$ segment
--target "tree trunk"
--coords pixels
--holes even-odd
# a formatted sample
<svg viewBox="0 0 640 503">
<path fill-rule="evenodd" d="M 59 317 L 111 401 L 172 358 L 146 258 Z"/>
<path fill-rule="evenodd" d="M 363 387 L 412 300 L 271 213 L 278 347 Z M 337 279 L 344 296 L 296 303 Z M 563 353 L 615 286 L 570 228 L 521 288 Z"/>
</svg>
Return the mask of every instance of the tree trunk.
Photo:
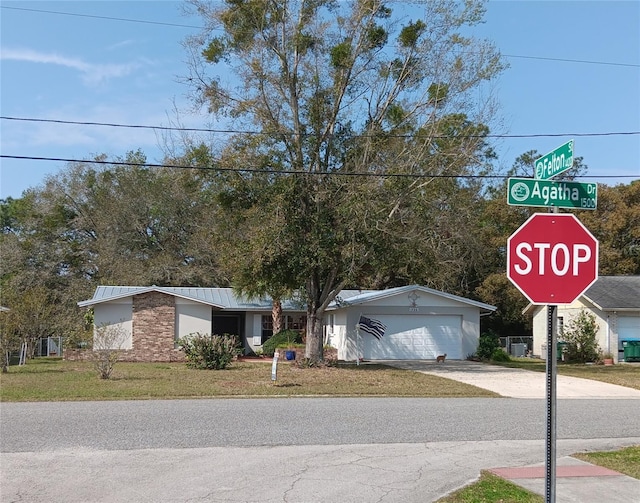
<svg viewBox="0 0 640 503">
<path fill-rule="evenodd" d="M 283 317 L 282 304 L 280 299 L 274 299 L 272 303 L 272 331 L 274 335 L 282 331 L 283 327 Z"/>
<path fill-rule="evenodd" d="M 314 363 L 323 361 L 323 319 L 322 314 L 317 311 L 310 308 L 307 312 L 306 346 L 305 351 L 305 357 Z"/>
</svg>

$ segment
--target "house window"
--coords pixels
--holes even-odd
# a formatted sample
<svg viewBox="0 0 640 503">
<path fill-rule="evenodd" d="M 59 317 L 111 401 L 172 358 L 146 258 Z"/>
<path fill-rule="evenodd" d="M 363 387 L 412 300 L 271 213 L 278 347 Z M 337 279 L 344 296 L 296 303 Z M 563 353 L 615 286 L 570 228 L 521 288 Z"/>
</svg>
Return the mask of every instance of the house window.
<svg viewBox="0 0 640 503">
<path fill-rule="evenodd" d="M 293 316 L 286 316 L 286 329 L 288 329 L 300 331 L 304 331 L 306 327 L 306 315 L 297 315 Z"/>
<path fill-rule="evenodd" d="M 563 334 L 564 324 L 564 319 L 562 316 L 558 316 L 557 319 L 557 335 L 561 336 Z"/>
<path fill-rule="evenodd" d="M 261 320 L 261 341 L 263 345 L 273 334 L 273 321 L 271 315 L 262 315 Z"/>
<path fill-rule="evenodd" d="M 284 317 L 283 324 L 283 329 L 295 330 L 304 333 L 306 326 L 306 315 L 289 315 Z M 269 338 L 273 336 L 273 321 L 271 315 L 262 315 L 261 320 L 261 333 L 262 343 L 266 342 Z"/>
</svg>

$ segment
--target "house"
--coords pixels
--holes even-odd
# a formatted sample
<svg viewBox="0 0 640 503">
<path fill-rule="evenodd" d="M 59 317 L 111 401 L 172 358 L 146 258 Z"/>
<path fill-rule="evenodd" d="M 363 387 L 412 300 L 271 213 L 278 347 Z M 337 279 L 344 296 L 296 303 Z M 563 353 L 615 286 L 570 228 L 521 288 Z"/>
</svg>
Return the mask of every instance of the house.
<svg viewBox="0 0 640 503">
<path fill-rule="evenodd" d="M 325 342 L 337 348 L 339 359 L 435 359 L 437 355 L 445 353 L 452 359 L 461 359 L 477 350 L 480 316 L 491 313 L 495 307 L 421 286 L 415 285 L 378 291 L 345 290 L 330 304 L 325 315 Z M 96 289 L 93 298 L 78 303 L 79 307 L 93 308 L 95 327 L 113 327 L 123 334 L 122 346 L 125 361 L 181 361 L 185 357 L 176 344 L 179 338 L 198 332 L 206 334 L 230 334 L 239 336 L 246 354 L 255 351 L 272 335 L 271 299 L 249 299 L 236 295 L 231 288 L 101 286 Z M 293 300 L 283 301 L 284 328 L 304 331 L 306 324 L 306 306 Z M 379 340 L 356 329 L 356 325 L 362 315 L 377 319 L 386 325 L 385 335 Z M 67 359 L 81 358 L 81 351 L 71 350 L 64 355 Z"/>
<path fill-rule="evenodd" d="M 583 309 L 594 315 L 598 326 L 597 339 L 600 348 L 605 352 L 610 352 L 614 357 L 614 361 L 618 362 L 624 360 L 624 341 L 640 340 L 640 276 L 600 276 L 594 284 L 572 304 L 558 305 L 557 309 L 558 325 L 558 333 L 574 317 Z M 547 306 L 529 304 L 523 312 L 533 317 L 533 354 L 545 356 L 542 345 L 546 346 L 547 334 Z"/>
</svg>

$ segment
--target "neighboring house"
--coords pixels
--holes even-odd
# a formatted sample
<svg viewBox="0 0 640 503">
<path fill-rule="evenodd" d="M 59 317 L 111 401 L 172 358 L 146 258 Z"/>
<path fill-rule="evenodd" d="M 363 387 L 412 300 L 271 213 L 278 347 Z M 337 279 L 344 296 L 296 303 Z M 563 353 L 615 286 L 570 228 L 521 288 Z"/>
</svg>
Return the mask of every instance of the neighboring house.
<svg viewBox="0 0 640 503">
<path fill-rule="evenodd" d="M 435 359 L 438 354 L 447 353 L 447 358 L 461 359 L 476 351 L 479 338 L 480 316 L 496 310 L 493 306 L 415 285 L 378 291 L 344 290 L 325 312 L 325 342 L 338 349 L 338 358 L 346 360 L 364 359 Z M 95 327 L 109 326 L 118 328 L 125 336 L 122 346 L 125 361 L 179 361 L 185 357 L 177 347 L 178 338 L 197 332 L 208 334 L 231 334 L 239 336 L 246 354 L 255 351 L 272 335 L 271 299 L 246 299 L 235 295 L 231 288 L 150 287 L 102 286 L 97 288 L 92 299 L 77 303 L 81 307 L 93 307 Z M 304 331 L 306 324 L 306 306 L 292 301 L 284 301 L 283 308 L 286 328 Z M 380 340 L 368 334 L 355 329 L 361 315 L 379 320 L 388 327 Z M 67 351 L 65 357 L 71 359 L 80 357 L 78 351 Z"/>
<path fill-rule="evenodd" d="M 623 360 L 623 340 L 640 340 L 640 276 L 601 276 L 584 294 L 571 304 L 565 305 L 558 305 L 557 311 L 558 321 L 558 335 L 564 326 L 583 309 L 595 316 L 598 327 L 597 340 L 600 347 L 604 352 L 609 352 L 613 355 L 616 362 Z M 523 312 L 533 317 L 533 353 L 544 357 L 547 338 L 547 306 L 529 304 Z"/>
</svg>

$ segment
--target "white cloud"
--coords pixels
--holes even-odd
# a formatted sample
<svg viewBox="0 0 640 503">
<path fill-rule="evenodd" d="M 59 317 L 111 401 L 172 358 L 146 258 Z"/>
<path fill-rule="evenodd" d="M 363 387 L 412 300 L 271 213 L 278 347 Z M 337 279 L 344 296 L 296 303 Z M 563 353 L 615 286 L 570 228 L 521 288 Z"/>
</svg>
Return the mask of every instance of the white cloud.
<svg viewBox="0 0 640 503">
<path fill-rule="evenodd" d="M 45 53 L 29 49 L 16 49 L 4 47 L 0 49 L 0 59 L 42 64 L 52 64 L 69 68 L 76 70 L 81 73 L 83 82 L 90 85 L 98 84 L 104 80 L 126 76 L 132 73 L 140 65 L 136 63 L 116 64 L 99 64 L 89 63 L 78 58 L 64 56 L 54 53 Z"/>
</svg>

